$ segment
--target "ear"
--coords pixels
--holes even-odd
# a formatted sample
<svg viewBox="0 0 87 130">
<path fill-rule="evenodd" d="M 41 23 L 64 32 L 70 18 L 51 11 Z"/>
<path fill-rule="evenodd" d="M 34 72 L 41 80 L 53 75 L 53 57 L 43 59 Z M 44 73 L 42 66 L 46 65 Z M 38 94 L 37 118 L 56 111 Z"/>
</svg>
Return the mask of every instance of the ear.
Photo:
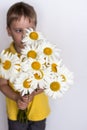
<svg viewBox="0 0 87 130">
<path fill-rule="evenodd" d="M 10 37 L 11 35 L 11 31 L 9 27 L 5 28 L 7 29 L 7 32 Z"/>
</svg>

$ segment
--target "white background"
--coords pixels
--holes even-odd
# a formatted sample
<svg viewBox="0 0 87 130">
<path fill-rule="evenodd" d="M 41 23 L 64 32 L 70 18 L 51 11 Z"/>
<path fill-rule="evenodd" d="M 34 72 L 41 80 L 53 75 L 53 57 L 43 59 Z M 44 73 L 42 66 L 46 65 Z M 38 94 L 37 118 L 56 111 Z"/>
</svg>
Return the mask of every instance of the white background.
<svg viewBox="0 0 87 130">
<path fill-rule="evenodd" d="M 57 44 L 57 45 L 61 50 L 61 59 L 62 57 L 64 63 L 70 70 L 74 72 L 74 84 L 70 90 L 66 93 L 62 99 L 50 100 L 51 112 L 51 113 L 47 120 L 47 125 L 46 130 L 87 130 L 87 78 L 87 57 L 86 59 L 87 53 L 87 4 L 87 0 L 24 0 L 24 2 L 26 2 L 34 6 L 38 16 L 38 21 L 37 30 L 40 30 L 47 38 L 47 39 L 53 43 Z M 6 13 L 8 9 L 13 3 L 18 2 L 18 0 L 2 0 L 0 3 L 0 51 L 8 46 L 11 40 L 8 36 L 6 30 Z M 7 130 L 7 121 L 5 105 L 5 98 L 1 92 L 0 95 L 0 130 Z"/>
</svg>

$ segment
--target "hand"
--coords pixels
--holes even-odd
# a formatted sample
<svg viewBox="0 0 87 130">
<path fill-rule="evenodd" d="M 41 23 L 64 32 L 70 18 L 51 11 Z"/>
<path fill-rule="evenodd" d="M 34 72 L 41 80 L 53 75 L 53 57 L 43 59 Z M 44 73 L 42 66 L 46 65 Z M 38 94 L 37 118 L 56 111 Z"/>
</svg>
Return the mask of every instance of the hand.
<svg viewBox="0 0 87 130">
<path fill-rule="evenodd" d="M 23 96 L 22 98 L 24 102 L 28 103 L 32 101 L 34 97 L 34 92 L 31 92 L 33 93 Z"/>
<path fill-rule="evenodd" d="M 21 96 L 22 97 L 17 100 L 17 105 L 19 109 L 23 110 L 27 108 L 30 101 L 31 102 L 33 100 L 34 96 L 34 92 L 30 93 L 32 94 Z"/>
<path fill-rule="evenodd" d="M 39 88 L 34 91 L 34 95 L 36 95 L 41 93 L 45 90 L 43 89 Z"/>
<path fill-rule="evenodd" d="M 29 99 L 22 97 L 17 100 L 17 105 L 19 109 L 24 110 L 26 109 L 28 105 L 28 101 L 27 100 Z"/>
</svg>

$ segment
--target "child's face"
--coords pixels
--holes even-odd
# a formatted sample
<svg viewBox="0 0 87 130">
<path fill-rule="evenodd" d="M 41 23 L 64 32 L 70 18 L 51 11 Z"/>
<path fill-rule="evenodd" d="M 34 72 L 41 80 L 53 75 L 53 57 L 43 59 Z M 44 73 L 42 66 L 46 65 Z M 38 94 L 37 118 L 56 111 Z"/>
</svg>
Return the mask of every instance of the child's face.
<svg viewBox="0 0 87 130">
<path fill-rule="evenodd" d="M 35 29 L 35 25 L 33 21 L 29 21 L 29 20 L 26 16 L 26 19 L 23 15 L 20 19 L 21 20 L 17 20 L 16 22 L 16 20 L 11 23 L 10 27 L 7 28 L 7 33 L 8 31 L 9 36 L 11 36 L 14 42 L 15 46 L 15 49 L 18 50 L 16 51 L 20 53 L 20 49 L 24 47 L 23 43 L 21 42 L 23 38 L 25 31 L 24 32 L 25 28 L 30 28 L 30 27 L 34 29 Z"/>
</svg>

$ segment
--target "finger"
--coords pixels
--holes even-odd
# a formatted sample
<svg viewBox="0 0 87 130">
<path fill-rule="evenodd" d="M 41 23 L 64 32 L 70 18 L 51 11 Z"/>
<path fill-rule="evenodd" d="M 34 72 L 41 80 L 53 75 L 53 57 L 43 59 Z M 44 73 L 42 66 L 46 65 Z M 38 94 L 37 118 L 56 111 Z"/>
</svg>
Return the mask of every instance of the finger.
<svg viewBox="0 0 87 130">
<path fill-rule="evenodd" d="M 21 109 L 26 109 L 28 105 L 26 104 L 20 104 L 22 103 L 18 104 L 18 108 Z"/>
<path fill-rule="evenodd" d="M 23 96 L 22 99 L 24 102 L 28 102 L 29 96 Z"/>
</svg>

